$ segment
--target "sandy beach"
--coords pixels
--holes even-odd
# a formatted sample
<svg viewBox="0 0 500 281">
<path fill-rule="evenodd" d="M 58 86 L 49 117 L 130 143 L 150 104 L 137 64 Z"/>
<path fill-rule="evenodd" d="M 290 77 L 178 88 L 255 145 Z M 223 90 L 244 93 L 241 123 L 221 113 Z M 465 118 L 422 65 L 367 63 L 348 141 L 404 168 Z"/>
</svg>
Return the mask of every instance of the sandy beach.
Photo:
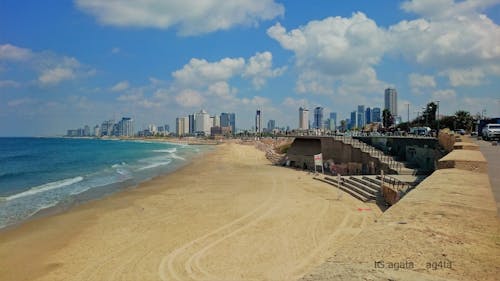
<svg viewBox="0 0 500 281">
<path fill-rule="evenodd" d="M 273 166 L 265 158 L 264 153 L 249 145 L 223 144 L 192 163 L 169 175 L 156 178 L 134 189 L 78 206 L 67 212 L 53 216 L 38 218 L 11 229 L 0 231 L 0 280 L 219 280 L 296 280 L 324 261 L 332 252 L 361 231 L 364 226 L 372 223 L 381 212 L 375 207 L 368 206 L 344 193 L 338 201 L 339 194 L 335 189 L 313 179 L 306 172 Z"/>
</svg>

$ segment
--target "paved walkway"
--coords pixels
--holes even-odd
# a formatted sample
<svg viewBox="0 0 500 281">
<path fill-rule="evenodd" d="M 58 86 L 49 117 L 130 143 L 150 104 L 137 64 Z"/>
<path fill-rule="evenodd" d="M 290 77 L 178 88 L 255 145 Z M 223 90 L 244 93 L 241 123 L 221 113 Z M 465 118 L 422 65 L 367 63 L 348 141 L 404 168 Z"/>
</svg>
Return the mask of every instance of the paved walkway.
<svg viewBox="0 0 500 281">
<path fill-rule="evenodd" d="M 494 146 L 489 142 L 482 140 L 478 140 L 474 141 L 480 146 L 481 151 L 488 162 L 488 172 L 491 186 L 494 197 L 496 202 L 497 210 L 498 215 L 500 216 L 500 155 L 500 145 Z"/>
</svg>

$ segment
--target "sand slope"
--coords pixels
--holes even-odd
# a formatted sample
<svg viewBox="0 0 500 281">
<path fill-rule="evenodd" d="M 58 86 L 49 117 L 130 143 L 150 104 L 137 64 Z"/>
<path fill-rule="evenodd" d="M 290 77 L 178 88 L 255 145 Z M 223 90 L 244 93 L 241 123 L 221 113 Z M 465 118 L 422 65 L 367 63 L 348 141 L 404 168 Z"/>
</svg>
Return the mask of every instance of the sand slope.
<svg viewBox="0 0 500 281">
<path fill-rule="evenodd" d="M 345 194 L 339 202 L 337 191 L 303 172 L 271 166 L 262 153 L 251 146 L 224 144 L 212 153 L 173 174 L 155 179 L 136 189 L 78 207 L 71 211 L 60 215 L 34 220 L 14 229 L 0 232 L 0 280 L 248 280 L 289 280 L 299 278 L 319 264 L 345 241 L 349 240 L 375 219 L 379 210 L 360 211 L 356 208 L 367 206 Z"/>
</svg>

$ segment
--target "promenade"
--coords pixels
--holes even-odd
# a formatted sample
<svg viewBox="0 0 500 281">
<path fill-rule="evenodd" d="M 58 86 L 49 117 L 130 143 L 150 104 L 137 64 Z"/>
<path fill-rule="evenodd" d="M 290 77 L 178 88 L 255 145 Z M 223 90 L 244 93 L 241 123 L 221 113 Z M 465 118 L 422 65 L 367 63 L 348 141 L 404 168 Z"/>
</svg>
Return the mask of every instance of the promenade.
<svg viewBox="0 0 500 281">
<path fill-rule="evenodd" d="M 480 146 L 480 150 L 488 162 L 488 173 L 490 181 L 492 192 L 494 196 L 497 208 L 497 212 L 500 217 L 500 173 L 499 175 L 500 167 L 500 146 L 494 146 L 489 142 L 482 140 L 478 140 L 474 142 Z"/>
</svg>

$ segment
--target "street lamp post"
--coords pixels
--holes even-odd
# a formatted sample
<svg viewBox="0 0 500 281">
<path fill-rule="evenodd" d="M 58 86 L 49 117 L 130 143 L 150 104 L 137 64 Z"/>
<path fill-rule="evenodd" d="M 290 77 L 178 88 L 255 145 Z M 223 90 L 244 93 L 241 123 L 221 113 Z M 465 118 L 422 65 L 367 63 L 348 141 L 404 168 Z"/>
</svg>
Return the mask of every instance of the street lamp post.
<svg viewBox="0 0 500 281">
<path fill-rule="evenodd" d="M 439 100 L 435 101 L 437 102 L 437 118 L 436 116 L 437 123 L 437 132 L 439 133 L 440 128 L 439 123 L 439 105 L 440 101 Z"/>
</svg>

